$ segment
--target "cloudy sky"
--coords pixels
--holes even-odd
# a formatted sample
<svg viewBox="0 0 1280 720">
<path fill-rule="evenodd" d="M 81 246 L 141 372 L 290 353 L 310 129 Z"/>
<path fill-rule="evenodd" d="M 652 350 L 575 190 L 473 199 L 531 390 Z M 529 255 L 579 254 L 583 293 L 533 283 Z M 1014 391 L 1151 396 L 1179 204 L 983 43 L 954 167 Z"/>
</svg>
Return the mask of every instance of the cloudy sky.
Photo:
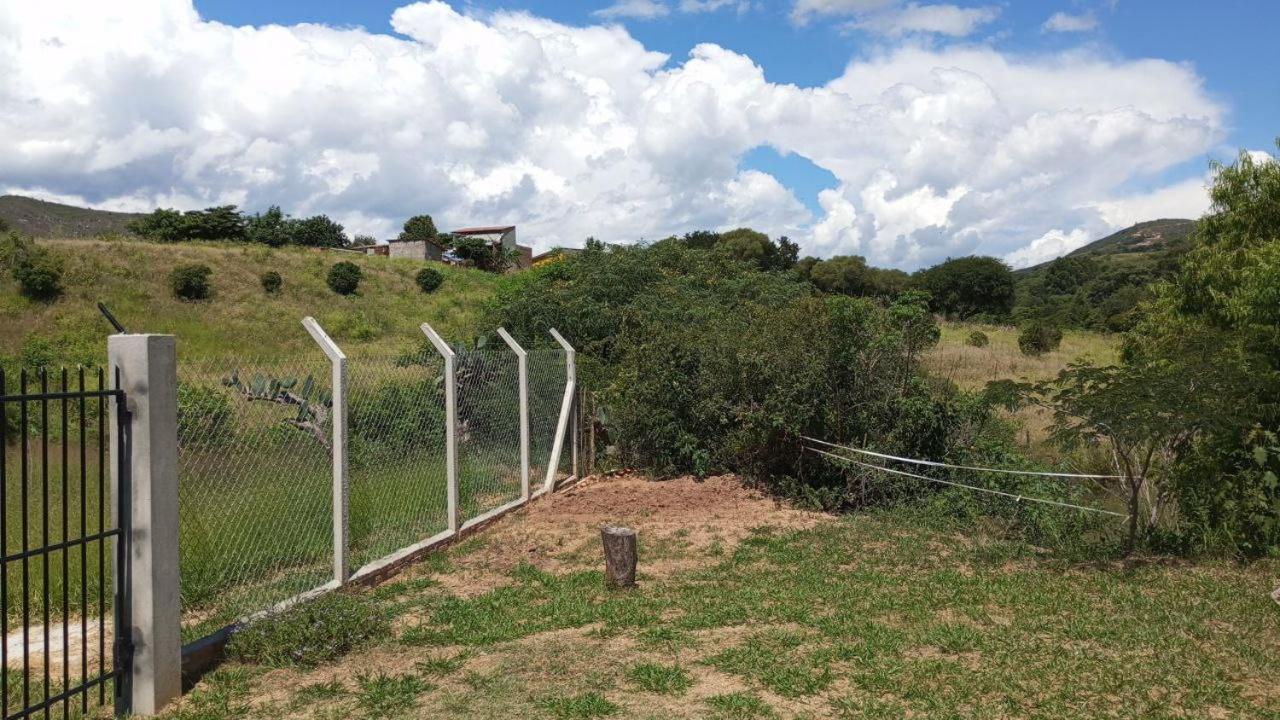
<svg viewBox="0 0 1280 720">
<path fill-rule="evenodd" d="M 580 244 L 589 235 L 613 242 L 643 241 L 692 230 L 746 226 L 796 239 L 809 255 L 862 254 L 875 264 L 909 269 L 969 253 L 997 255 L 1018 266 L 1040 262 L 1137 220 L 1200 215 L 1208 160 L 1231 157 L 1238 148 L 1269 149 L 1280 128 L 1279 52 L 1263 30 L 1280 22 L 1280 2 L 1211 3 L 1193 0 L 930 3 L 924 0 L 667 0 L 386 2 L 197 0 L 0 0 L 0 190 L 114 209 L 193 208 L 233 202 L 253 212 L 277 203 L 293 214 L 327 213 L 355 232 L 392 237 L 407 216 L 428 211 L 442 228 L 512 222 L 536 248 Z"/>
</svg>

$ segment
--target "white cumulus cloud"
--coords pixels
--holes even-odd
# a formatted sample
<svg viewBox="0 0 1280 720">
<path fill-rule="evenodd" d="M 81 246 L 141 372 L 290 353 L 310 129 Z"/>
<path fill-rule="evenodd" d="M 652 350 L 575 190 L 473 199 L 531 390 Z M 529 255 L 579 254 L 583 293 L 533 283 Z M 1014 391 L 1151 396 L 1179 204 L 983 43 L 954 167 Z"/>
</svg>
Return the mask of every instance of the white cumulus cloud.
<svg viewBox="0 0 1280 720">
<path fill-rule="evenodd" d="M 605 18 L 619 18 L 652 19 L 667 16 L 670 12 L 670 8 L 664 3 L 657 0 L 620 0 L 611 5 L 593 12 L 594 16 Z"/>
<path fill-rule="evenodd" d="M 1097 17 L 1092 13 L 1085 13 L 1075 15 L 1057 11 L 1044 22 L 1042 29 L 1047 32 L 1061 32 L 1066 33 L 1091 31 L 1097 28 L 1099 23 Z"/>
<path fill-rule="evenodd" d="M 980 27 L 995 20 L 999 13 L 999 8 L 993 6 L 965 8 L 947 4 L 923 5 L 910 3 L 904 6 L 868 14 L 850 23 L 849 27 L 870 31 L 893 37 L 914 33 L 930 33 L 956 37 L 965 37 L 971 35 Z"/>
<path fill-rule="evenodd" d="M 1085 245 L 1093 239 L 1085 229 L 1079 228 L 1067 232 L 1054 228 L 1033 241 L 1027 246 L 1006 255 L 1004 259 L 1015 268 L 1022 268 L 1036 265 L 1066 254 Z"/>
<path fill-rule="evenodd" d="M 617 24 L 570 26 L 525 13 L 468 14 L 440 1 L 409 4 L 392 15 L 393 35 L 319 25 L 237 27 L 201 20 L 189 0 L 75 1 L 10 5 L 0 13 L 0 181 L 7 189 L 124 210 L 236 203 L 256 211 L 274 203 L 298 214 L 324 212 L 355 231 L 387 238 L 410 215 L 429 211 L 441 227 L 513 223 L 537 248 L 579 244 L 589 235 L 613 242 L 653 239 L 694 229 L 723 229 L 744 225 L 798 240 L 807 253 L 864 253 L 872 263 L 912 267 L 975 252 L 1003 256 L 1056 246 L 1044 238 L 1053 230 L 1097 237 L 1150 209 L 1172 207 L 1192 189 L 1157 181 L 1168 169 L 1202 157 L 1222 141 L 1224 109 L 1211 98 L 1190 66 L 1159 60 L 1126 60 L 1087 50 L 1019 56 L 979 45 L 938 49 L 909 45 L 853 60 L 838 78 L 809 87 L 770 82 L 750 56 L 708 43 L 677 59 L 650 50 Z M 802 156 L 837 179 L 817 196 L 816 214 L 773 175 L 743 167 L 743 157 L 761 145 Z M 905 6 L 861 0 L 801 0 L 811 11 Z M 1131 187 L 1150 187 L 1149 198 L 1130 196 Z"/>
</svg>

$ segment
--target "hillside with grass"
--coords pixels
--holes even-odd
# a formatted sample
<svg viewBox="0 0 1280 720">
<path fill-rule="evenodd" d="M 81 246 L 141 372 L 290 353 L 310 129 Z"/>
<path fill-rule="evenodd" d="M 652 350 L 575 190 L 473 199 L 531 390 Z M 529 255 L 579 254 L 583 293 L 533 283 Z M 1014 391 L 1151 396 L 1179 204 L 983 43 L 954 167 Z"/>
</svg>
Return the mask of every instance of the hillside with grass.
<svg viewBox="0 0 1280 720">
<path fill-rule="evenodd" d="M 426 294 L 415 284 L 415 275 L 427 262 L 312 249 L 221 243 L 156 244 L 144 241 L 60 239 L 36 241 L 63 262 L 62 292 L 50 302 L 24 297 L 7 267 L 0 275 L 0 357 L 8 366 L 101 362 L 105 355 L 105 338 L 112 330 L 96 307 L 102 301 L 130 332 L 175 333 L 181 359 L 234 357 L 279 358 L 318 351 L 299 321 L 311 314 L 347 351 L 398 351 L 421 341 L 420 323 L 429 322 L 452 341 L 468 341 L 476 331 L 480 310 L 493 291 L 498 276 L 480 271 L 429 264 L 444 275 L 442 286 Z M 176 267 L 197 263 L 209 267 L 210 298 L 196 303 L 175 298 L 168 277 Z M 348 260 L 361 268 L 363 276 L 355 293 L 345 297 L 329 289 L 325 278 L 332 264 Z M 260 277 L 269 271 L 279 272 L 283 282 L 278 294 L 265 291 Z"/>
<path fill-rule="evenodd" d="M 0 225 L 33 237 L 55 238 L 88 238 L 103 235 L 127 233 L 127 223 L 142 217 L 138 214 L 104 211 L 13 195 L 0 196 Z"/>
</svg>

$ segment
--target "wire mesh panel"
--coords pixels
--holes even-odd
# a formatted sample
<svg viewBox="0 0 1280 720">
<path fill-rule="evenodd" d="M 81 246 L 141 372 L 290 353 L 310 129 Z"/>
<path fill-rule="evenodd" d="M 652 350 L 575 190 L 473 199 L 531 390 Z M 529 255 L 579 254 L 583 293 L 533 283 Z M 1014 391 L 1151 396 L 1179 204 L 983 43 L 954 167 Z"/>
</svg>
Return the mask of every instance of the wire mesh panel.
<svg viewBox="0 0 1280 720">
<path fill-rule="evenodd" d="M 518 357 L 505 347 L 501 349 L 476 349 L 459 351 L 455 359 L 458 435 L 459 516 L 464 521 L 519 498 L 521 494 L 521 471 Z"/>
<path fill-rule="evenodd" d="M 528 352 L 528 364 L 530 431 L 530 458 L 532 482 L 536 488 L 545 480 L 548 462 L 551 454 L 560 414 L 567 378 L 565 353 L 559 349 L 537 349 Z M 567 477 L 567 466 L 565 461 L 570 455 L 570 441 L 567 432 L 556 477 Z"/>
<path fill-rule="evenodd" d="M 424 347 L 421 351 L 400 355 L 352 356 L 348 362 L 350 510 L 350 531 L 353 570 L 448 529 L 445 453 L 444 360 L 432 349 Z"/>
<path fill-rule="evenodd" d="M 201 636 L 241 617 L 328 582 L 332 574 L 331 368 L 327 360 L 317 352 L 316 357 L 286 361 L 217 360 L 180 362 L 178 394 L 180 575 L 184 641 Z"/>
</svg>

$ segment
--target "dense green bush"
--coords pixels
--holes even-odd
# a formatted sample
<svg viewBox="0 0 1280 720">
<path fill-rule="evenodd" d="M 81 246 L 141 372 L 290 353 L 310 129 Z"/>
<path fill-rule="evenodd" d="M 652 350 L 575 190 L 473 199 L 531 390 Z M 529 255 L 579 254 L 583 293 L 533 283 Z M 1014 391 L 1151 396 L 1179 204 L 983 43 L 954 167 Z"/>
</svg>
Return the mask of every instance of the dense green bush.
<svg viewBox="0 0 1280 720">
<path fill-rule="evenodd" d="M 598 398 L 609 444 L 616 446 L 622 462 L 664 474 L 732 471 L 824 507 L 839 508 L 881 501 L 899 490 L 920 492 L 921 483 L 894 483 L 853 468 L 851 472 L 801 450 L 800 436 L 808 435 L 924 457 L 965 458 L 985 446 L 973 440 L 992 427 L 988 405 L 922 375 L 921 356 L 940 334 L 921 294 L 905 293 L 893 303 L 818 293 L 791 273 L 761 272 L 725 253 L 688 247 L 686 243 L 660 242 L 648 248 L 606 248 L 594 242 L 576 256 L 503 280 L 490 322 L 506 327 L 521 339 L 540 339 L 554 325 L 579 349 L 579 381 Z"/>
<path fill-rule="evenodd" d="M 314 247 L 342 247 L 348 244 L 343 227 L 326 216 L 320 215 L 304 218 L 290 218 L 277 206 L 272 206 L 265 212 L 246 217 L 234 204 L 186 212 L 170 209 L 158 209 L 128 224 L 129 231 L 144 238 L 159 242 L 182 242 L 200 240 L 216 240 L 259 243 L 275 247 L 291 244 Z"/>
<path fill-rule="evenodd" d="M 260 276 L 260 281 L 263 288 L 266 293 L 273 295 L 277 294 L 281 290 L 283 282 L 282 277 L 277 271 L 269 271 Z"/>
<path fill-rule="evenodd" d="M 971 347 L 982 348 L 988 346 L 989 342 L 988 336 L 983 332 L 979 330 L 973 330 L 966 338 L 965 343 Z"/>
<path fill-rule="evenodd" d="M 12 275 L 19 285 L 20 292 L 25 296 L 35 300 L 48 301 L 56 299 L 62 292 L 61 282 L 63 271 L 61 259 L 50 251 L 35 244 L 32 240 L 25 238 L 17 233 L 11 233 L 0 242 L 0 262 L 9 268 Z"/>
<path fill-rule="evenodd" d="M 212 272 L 208 266 L 201 264 L 179 266 L 170 273 L 169 278 L 171 289 L 176 298 L 188 301 L 198 301 L 207 299 L 210 295 L 209 278 Z"/>
<path fill-rule="evenodd" d="M 330 269 L 327 276 L 327 283 L 330 289 L 341 295 L 349 295 L 357 291 L 362 275 L 360 267 L 349 261 L 341 261 L 333 265 Z"/>
<path fill-rule="evenodd" d="M 413 381 L 400 377 L 393 378 L 368 391 L 354 396 L 351 406 L 350 428 L 354 457 L 357 462 L 390 454 L 402 456 L 411 448 L 443 448 L 445 423 L 444 416 L 443 389 L 439 376 Z"/>
<path fill-rule="evenodd" d="M 442 274 L 437 270 L 433 268 L 422 268 L 415 276 L 415 282 L 422 292 L 427 293 L 431 293 L 440 287 L 444 279 Z"/>
<path fill-rule="evenodd" d="M 370 596 L 345 592 L 332 592 L 322 597 L 296 606 L 278 614 L 269 615 L 249 625 L 233 635 L 227 645 L 227 655 L 235 660 L 273 667 L 294 666 L 308 668 L 334 660 L 387 635 L 389 631 L 388 619 L 377 603 Z"/>
<path fill-rule="evenodd" d="M 1058 349 L 1064 335 L 1059 328 L 1040 321 L 1033 321 L 1025 326 L 1020 332 L 1018 338 L 1018 345 L 1022 354 L 1029 356 L 1038 356 Z"/>
</svg>

